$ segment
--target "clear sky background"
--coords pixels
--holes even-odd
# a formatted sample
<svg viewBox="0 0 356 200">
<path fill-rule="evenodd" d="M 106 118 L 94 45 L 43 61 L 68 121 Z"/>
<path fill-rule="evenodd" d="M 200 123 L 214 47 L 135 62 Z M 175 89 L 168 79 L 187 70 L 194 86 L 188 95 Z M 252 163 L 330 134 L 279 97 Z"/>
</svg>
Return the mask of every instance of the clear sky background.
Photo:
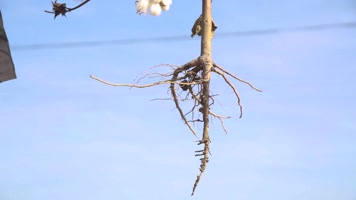
<svg viewBox="0 0 356 200">
<path fill-rule="evenodd" d="M 1 0 L 0 4 L 18 78 L 0 85 L 0 200 L 113 200 L 162 199 L 287 200 L 356 200 L 356 78 L 356 29 L 285 33 L 242 37 L 219 38 L 219 33 L 270 28 L 279 28 L 356 21 L 356 2 L 352 0 L 301 0 L 297 1 L 281 0 L 237 0 L 213 1 L 213 15 L 218 27 L 213 44 L 213 55 L 215 62 L 264 91 L 259 93 L 238 82 L 234 82 L 240 93 L 244 110 L 243 118 L 239 119 L 239 111 L 233 94 L 219 76 L 213 76 L 214 92 L 220 94 L 222 109 L 218 103 L 213 109 L 233 117 L 225 122 L 229 133 L 225 135 L 218 120 L 213 121 L 211 131 L 211 156 L 209 164 L 194 197 L 189 196 L 198 171 L 200 160 L 194 156 L 194 151 L 199 149 L 193 136 L 177 114 L 173 101 L 149 101 L 154 98 L 169 97 L 167 85 L 149 89 L 134 89 L 111 87 L 89 78 L 90 74 L 112 82 L 121 83 L 132 83 L 138 75 L 154 65 L 165 63 L 180 65 L 198 56 L 200 52 L 199 38 L 190 39 L 190 30 L 201 9 L 201 0 L 183 1 L 174 0 L 170 11 L 158 17 L 136 15 L 134 1 L 93 0 L 81 8 L 55 20 L 52 15 L 42 12 L 51 9 L 50 0 Z M 19 45 L 43 43 L 89 41 L 155 37 L 187 34 L 186 40 L 60 49 L 20 49 Z M 80 1 L 66 0 L 68 8 L 77 5 Z M 201 125 L 197 130 L 201 133 Z"/>
</svg>

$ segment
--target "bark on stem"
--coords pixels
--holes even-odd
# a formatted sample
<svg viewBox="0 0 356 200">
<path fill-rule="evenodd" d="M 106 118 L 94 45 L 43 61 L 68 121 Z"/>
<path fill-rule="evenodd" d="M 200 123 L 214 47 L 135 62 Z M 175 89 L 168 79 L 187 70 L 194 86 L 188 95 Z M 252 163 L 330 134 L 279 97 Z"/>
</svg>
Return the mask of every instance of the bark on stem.
<svg viewBox="0 0 356 200">
<path fill-rule="evenodd" d="M 213 65 L 211 52 L 212 32 L 211 2 L 211 0 L 202 0 L 202 15 L 203 17 L 201 25 L 202 26 L 201 45 L 201 54 L 199 58 L 199 65 L 203 66 L 203 85 L 202 90 L 203 92 L 201 96 L 201 104 L 203 108 L 203 120 L 204 124 L 202 141 L 201 139 L 197 145 L 204 144 L 204 149 L 197 152 L 196 156 L 204 156 L 200 159 L 201 161 L 200 170 L 200 174 L 198 175 L 193 187 L 192 195 L 193 195 L 201 177 L 204 172 L 206 167 L 209 160 L 209 146 L 210 142 L 209 133 L 209 118 L 210 110 L 209 106 L 210 80 L 212 67 Z"/>
<path fill-rule="evenodd" d="M 202 24 L 201 50 L 200 62 L 203 66 L 203 81 L 204 79 L 203 86 L 203 119 L 204 123 L 203 136 L 202 140 L 205 141 L 210 142 L 209 135 L 209 100 L 210 100 L 209 96 L 210 88 L 209 90 L 210 84 L 211 70 L 213 65 L 211 52 L 212 48 L 211 49 L 212 33 L 212 27 L 211 4 L 211 0 L 202 0 L 202 13 L 203 17 Z"/>
</svg>

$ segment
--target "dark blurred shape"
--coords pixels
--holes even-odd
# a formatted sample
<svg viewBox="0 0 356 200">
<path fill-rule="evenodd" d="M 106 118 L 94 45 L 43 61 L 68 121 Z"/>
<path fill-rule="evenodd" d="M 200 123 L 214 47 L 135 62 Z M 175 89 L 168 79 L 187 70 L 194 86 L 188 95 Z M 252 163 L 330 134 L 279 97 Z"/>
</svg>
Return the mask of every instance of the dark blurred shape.
<svg viewBox="0 0 356 200">
<path fill-rule="evenodd" d="M 5 81 L 12 80 L 17 78 L 16 76 L 14 64 L 12 60 L 11 54 L 9 46 L 8 38 L 7 38 L 3 24 L 2 16 L 0 10 L 0 83 Z"/>
</svg>

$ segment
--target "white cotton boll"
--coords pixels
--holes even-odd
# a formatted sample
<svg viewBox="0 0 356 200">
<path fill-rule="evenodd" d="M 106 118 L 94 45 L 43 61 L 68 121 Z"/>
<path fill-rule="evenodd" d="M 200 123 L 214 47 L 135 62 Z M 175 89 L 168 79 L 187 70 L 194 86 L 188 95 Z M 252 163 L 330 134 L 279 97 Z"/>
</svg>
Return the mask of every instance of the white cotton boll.
<svg viewBox="0 0 356 200">
<path fill-rule="evenodd" d="M 146 13 L 149 5 L 149 1 L 147 0 L 137 0 L 136 3 L 136 9 L 138 14 Z"/>
<path fill-rule="evenodd" d="M 150 8 L 150 11 L 151 15 L 155 16 L 159 16 L 161 12 L 161 6 L 158 4 L 152 4 Z"/>
</svg>

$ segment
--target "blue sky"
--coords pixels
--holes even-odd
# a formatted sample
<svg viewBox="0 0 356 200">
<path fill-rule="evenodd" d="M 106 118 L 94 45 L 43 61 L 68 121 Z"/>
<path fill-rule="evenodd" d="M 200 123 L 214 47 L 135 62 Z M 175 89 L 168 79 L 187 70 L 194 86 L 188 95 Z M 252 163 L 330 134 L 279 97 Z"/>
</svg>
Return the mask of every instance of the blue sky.
<svg viewBox="0 0 356 200">
<path fill-rule="evenodd" d="M 213 1 L 213 15 L 218 27 L 213 44 L 213 55 L 215 62 L 264 91 L 260 94 L 238 82 L 234 82 L 241 95 L 245 114 L 241 120 L 233 94 L 217 75 L 213 77 L 213 90 L 220 94 L 221 108 L 217 103 L 214 109 L 233 118 L 225 122 L 229 132 L 226 136 L 218 121 L 213 121 L 211 131 L 211 156 L 209 164 L 194 196 L 190 197 L 191 189 L 198 173 L 199 161 L 193 154 L 198 149 L 194 137 L 184 125 L 174 107 L 173 101 L 150 101 L 150 99 L 168 96 L 166 85 L 148 89 L 132 89 L 107 86 L 89 78 L 90 74 L 115 83 L 132 83 L 138 75 L 154 65 L 165 63 L 180 65 L 198 56 L 200 51 L 199 39 L 190 39 L 190 28 L 200 13 L 200 1 L 173 1 L 170 12 L 165 12 L 159 17 L 135 15 L 134 0 L 124 1 L 103 1 L 93 0 L 81 8 L 55 20 L 42 10 L 51 8 L 50 1 L 20 0 L 1 0 L 0 5 L 16 68 L 18 79 L 0 84 L 0 200 L 65 200 L 163 199 L 286 200 L 316 200 L 347 200 L 356 199 L 356 108 L 354 104 L 356 100 L 356 56 L 356 29 L 333 30 L 313 32 L 301 32 L 229 38 L 219 38 L 219 33 L 226 32 L 356 21 L 356 2 L 351 0 L 312 0 L 286 1 L 279 0 Z M 30 44 L 154 37 L 185 34 L 188 40 L 167 42 L 60 49 L 22 50 L 15 46 Z M 77 5 L 80 1 L 66 0 L 68 8 Z"/>
</svg>

